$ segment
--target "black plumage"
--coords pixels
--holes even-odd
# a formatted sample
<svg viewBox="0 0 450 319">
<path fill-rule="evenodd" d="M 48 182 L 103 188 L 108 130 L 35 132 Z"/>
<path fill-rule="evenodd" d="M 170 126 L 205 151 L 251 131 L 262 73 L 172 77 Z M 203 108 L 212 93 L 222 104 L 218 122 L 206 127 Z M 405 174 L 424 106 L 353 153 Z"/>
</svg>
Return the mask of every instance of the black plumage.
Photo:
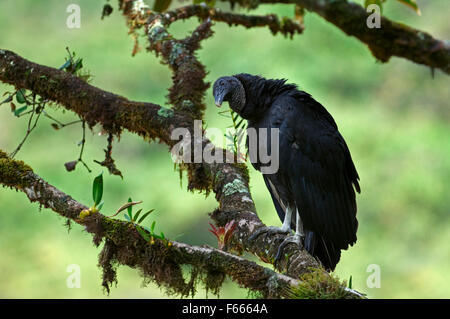
<svg viewBox="0 0 450 319">
<path fill-rule="evenodd" d="M 290 221 L 285 221 L 281 229 L 272 228 L 267 231 L 286 232 L 286 226 L 290 229 L 295 227 L 296 233 L 294 242 L 304 246 L 307 251 L 320 260 L 327 269 L 333 270 L 340 259 L 341 249 L 346 249 L 355 243 L 358 224 L 356 217 L 357 208 L 354 191 L 360 192 L 359 177 L 345 141 L 339 132 L 335 121 L 325 108 L 307 93 L 297 89 L 296 85 L 286 84 L 286 80 L 271 80 L 248 74 L 239 74 L 229 77 L 221 77 L 214 84 L 213 92 L 216 104 L 220 106 L 223 101 L 228 101 L 232 109 L 248 121 L 248 128 L 279 128 L 279 168 L 276 173 L 263 175 L 267 187 L 272 197 L 277 213 L 282 221 L 290 215 Z M 251 159 L 252 164 L 257 170 L 261 170 L 262 164 L 258 157 Z M 271 143 L 268 140 L 269 153 Z"/>
</svg>

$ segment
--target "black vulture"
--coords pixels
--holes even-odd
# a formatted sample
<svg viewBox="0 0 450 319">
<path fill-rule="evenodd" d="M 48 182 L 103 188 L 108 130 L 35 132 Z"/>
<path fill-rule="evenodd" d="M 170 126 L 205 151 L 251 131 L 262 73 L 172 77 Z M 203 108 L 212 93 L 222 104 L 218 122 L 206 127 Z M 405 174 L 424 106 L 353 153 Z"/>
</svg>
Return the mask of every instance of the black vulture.
<svg viewBox="0 0 450 319">
<path fill-rule="evenodd" d="M 295 235 L 287 237 L 279 247 L 276 260 L 280 259 L 282 250 L 289 243 L 295 243 L 306 250 L 320 261 L 327 270 L 332 271 L 339 261 L 342 250 L 355 243 L 358 224 L 356 217 L 357 208 L 355 196 L 355 190 L 360 194 L 359 178 L 349 150 L 333 118 L 327 110 L 309 94 L 300 90 L 293 84 L 287 84 L 285 79 L 268 79 L 248 74 L 220 77 L 214 84 L 213 91 L 216 106 L 221 106 L 222 102 L 227 101 L 231 109 L 248 121 L 248 129 L 256 129 L 257 138 L 263 138 L 259 132 L 260 128 L 270 129 L 277 128 L 279 133 L 279 168 L 275 173 L 263 174 L 264 181 L 270 193 L 277 212 L 283 223 L 282 227 L 266 227 L 259 229 L 251 236 L 251 240 L 265 232 L 291 234 L 291 229 L 295 229 Z M 250 152 L 250 160 L 255 169 L 261 170 L 264 164 Z M 270 141 L 267 141 L 268 153 L 272 152 Z"/>
</svg>

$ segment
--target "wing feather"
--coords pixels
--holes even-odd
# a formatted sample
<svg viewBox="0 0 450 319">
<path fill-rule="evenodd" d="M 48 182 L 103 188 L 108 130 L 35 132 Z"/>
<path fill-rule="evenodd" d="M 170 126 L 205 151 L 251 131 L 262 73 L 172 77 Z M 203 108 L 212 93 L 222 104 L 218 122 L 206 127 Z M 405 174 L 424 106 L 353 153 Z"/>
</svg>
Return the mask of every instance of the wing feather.
<svg viewBox="0 0 450 319">
<path fill-rule="evenodd" d="M 358 176 L 345 141 L 334 124 L 327 118 L 318 117 L 313 111 L 313 106 L 305 104 L 305 99 L 300 102 L 290 97 L 277 102 L 278 104 L 291 105 L 290 112 L 284 114 L 284 119 L 280 127 L 280 164 L 280 174 L 284 174 L 298 209 L 305 228 L 318 234 L 326 241 L 330 242 L 342 249 L 346 249 L 356 241 L 356 232 L 357 228 L 355 190 L 359 191 Z M 293 143 L 297 147 L 292 147 Z"/>
</svg>

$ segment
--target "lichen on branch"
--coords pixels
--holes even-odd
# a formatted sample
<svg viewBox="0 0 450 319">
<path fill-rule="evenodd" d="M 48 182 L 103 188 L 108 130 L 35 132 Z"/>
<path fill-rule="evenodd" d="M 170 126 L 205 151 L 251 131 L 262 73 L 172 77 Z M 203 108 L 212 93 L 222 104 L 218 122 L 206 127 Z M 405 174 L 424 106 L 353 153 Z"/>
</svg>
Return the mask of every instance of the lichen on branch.
<svg viewBox="0 0 450 319">
<path fill-rule="evenodd" d="M 0 80 L 20 88 L 25 88 L 59 104 L 67 109 L 76 113 L 90 125 L 100 124 L 105 127 L 113 128 L 117 132 L 126 129 L 143 137 L 152 140 L 157 139 L 171 147 L 180 141 L 170 138 L 173 128 L 186 128 L 193 134 L 194 121 L 191 114 L 176 110 L 171 110 L 170 116 L 157 104 L 130 101 L 125 98 L 97 88 L 74 76 L 53 68 L 40 65 L 26 60 L 11 51 L 3 51 L 4 55 L 0 55 Z M 246 165 L 241 163 L 203 163 L 186 163 L 182 165 L 188 172 L 188 190 L 214 191 L 220 208 L 210 215 L 218 226 L 223 226 L 234 219 L 237 224 L 236 230 L 233 235 L 232 244 L 236 251 L 247 251 L 257 256 L 265 262 L 273 263 L 277 250 L 278 245 L 287 237 L 281 234 L 262 236 L 253 241 L 247 240 L 256 229 L 265 226 L 258 217 L 250 192 L 231 191 L 235 189 L 249 189 L 249 179 Z M 287 257 L 276 264 L 277 270 L 295 278 L 307 271 L 311 267 L 319 267 L 318 262 L 304 250 L 298 250 L 293 244 L 285 248 Z M 203 137 L 201 142 L 203 149 L 212 142 Z M 215 152 L 228 152 L 217 147 Z M 33 67 L 34 72 L 26 72 Z M 52 82 L 51 87 L 46 82 Z M 40 76 L 45 75 L 45 79 Z"/>
<path fill-rule="evenodd" d="M 6 153 L 0 150 L 0 184 L 14 188 L 25 193 L 30 201 L 52 210 L 62 216 L 84 226 L 87 232 L 93 235 L 94 243 L 98 246 L 104 240 L 104 245 L 99 257 L 99 265 L 103 271 L 103 285 L 108 293 L 112 283 L 117 282 L 116 269 L 118 265 L 126 265 L 130 267 L 139 269 L 145 280 L 149 280 L 166 288 L 168 293 L 184 296 L 194 295 L 198 282 L 203 282 L 207 290 L 217 294 L 226 276 L 230 277 L 234 281 L 241 286 L 260 293 L 265 297 L 279 298 L 288 296 L 300 283 L 297 279 L 278 273 L 238 256 L 206 246 L 199 247 L 173 241 L 156 239 L 150 243 L 144 240 L 131 222 L 125 222 L 107 217 L 97 212 L 84 216 L 80 214 L 88 208 L 40 178 L 27 164 L 10 158 Z M 182 270 L 184 264 L 192 267 L 187 281 Z"/>
</svg>

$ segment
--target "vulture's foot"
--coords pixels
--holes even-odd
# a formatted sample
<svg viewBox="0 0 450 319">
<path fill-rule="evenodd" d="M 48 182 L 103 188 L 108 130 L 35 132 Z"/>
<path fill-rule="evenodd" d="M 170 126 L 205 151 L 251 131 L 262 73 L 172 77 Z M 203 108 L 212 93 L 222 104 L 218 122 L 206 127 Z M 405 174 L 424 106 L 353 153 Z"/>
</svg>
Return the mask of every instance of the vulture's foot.
<svg viewBox="0 0 450 319">
<path fill-rule="evenodd" d="M 303 249 L 303 238 L 299 233 L 295 233 L 293 236 L 289 236 L 282 242 L 278 248 L 277 254 L 275 258 L 275 263 L 279 261 L 281 258 L 283 254 L 283 251 L 286 246 L 291 243 L 297 244 L 299 248 L 299 250 Z"/>
<path fill-rule="evenodd" d="M 256 230 L 249 238 L 250 241 L 252 241 L 262 234 L 265 233 L 267 233 L 271 235 L 278 234 L 286 234 L 290 233 L 291 230 L 288 228 L 278 227 L 272 226 L 268 226 L 270 227 L 262 227 Z"/>
</svg>

